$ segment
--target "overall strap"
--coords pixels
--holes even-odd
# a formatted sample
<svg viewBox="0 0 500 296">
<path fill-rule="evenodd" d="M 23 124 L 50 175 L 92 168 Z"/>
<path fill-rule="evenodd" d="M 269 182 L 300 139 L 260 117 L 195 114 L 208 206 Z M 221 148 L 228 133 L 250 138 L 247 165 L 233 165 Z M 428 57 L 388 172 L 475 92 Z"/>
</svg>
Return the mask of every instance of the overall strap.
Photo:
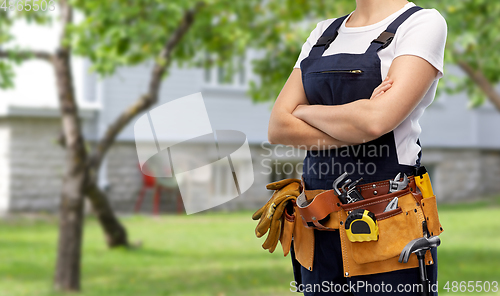
<svg viewBox="0 0 500 296">
<path fill-rule="evenodd" d="M 394 20 L 387 28 L 387 29 L 378 36 L 378 38 L 373 40 L 370 45 L 366 52 L 377 52 L 382 49 L 387 47 L 392 41 L 399 26 L 409 17 L 414 13 L 422 9 L 420 6 L 415 6 L 408 9 Z"/>
<path fill-rule="evenodd" d="M 338 18 L 324 31 L 322 35 L 317 42 L 310 51 L 309 56 L 311 58 L 316 58 L 321 57 L 323 53 L 335 39 L 338 34 L 338 29 L 344 20 L 348 15 Z"/>
</svg>

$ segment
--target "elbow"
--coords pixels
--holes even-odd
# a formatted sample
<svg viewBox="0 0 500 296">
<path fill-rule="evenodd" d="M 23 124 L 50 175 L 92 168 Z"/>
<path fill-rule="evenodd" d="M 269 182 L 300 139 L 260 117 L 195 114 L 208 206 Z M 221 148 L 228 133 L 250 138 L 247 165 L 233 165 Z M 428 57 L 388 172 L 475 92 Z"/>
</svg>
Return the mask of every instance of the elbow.
<svg viewBox="0 0 500 296">
<path fill-rule="evenodd" d="M 386 129 L 385 128 L 382 124 L 377 121 L 370 121 L 372 122 L 368 123 L 365 129 L 365 132 L 368 137 L 368 141 L 379 138 L 380 137 L 386 133 Z"/>
<path fill-rule="evenodd" d="M 268 142 L 271 144 L 283 144 L 284 138 L 285 135 L 287 130 L 288 130 L 286 121 L 280 120 L 275 119 L 277 118 L 271 118 L 268 128 Z"/>
<path fill-rule="evenodd" d="M 277 132 L 277 128 L 273 126 L 270 123 L 268 130 L 268 142 L 273 145 L 278 143 L 279 141 L 278 136 L 279 136 Z"/>
<path fill-rule="evenodd" d="M 276 143 L 275 139 L 271 137 L 268 135 L 268 140 L 269 144 L 273 145 L 277 144 Z"/>
</svg>

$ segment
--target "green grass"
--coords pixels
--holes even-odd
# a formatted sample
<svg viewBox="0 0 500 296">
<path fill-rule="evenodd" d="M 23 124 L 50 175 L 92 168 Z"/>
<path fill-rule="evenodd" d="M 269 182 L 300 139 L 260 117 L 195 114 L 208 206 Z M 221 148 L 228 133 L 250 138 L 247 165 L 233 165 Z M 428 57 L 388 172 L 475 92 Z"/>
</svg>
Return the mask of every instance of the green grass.
<svg viewBox="0 0 500 296">
<path fill-rule="evenodd" d="M 442 290 L 447 281 L 452 288 L 452 282 L 471 281 L 497 281 L 500 285 L 500 197 L 496 196 L 485 200 L 472 203 L 439 206 L 441 224 L 445 230 L 440 236 L 442 243 L 438 250 L 438 278 L 440 291 L 447 292 Z M 474 293 L 454 293 L 450 290 L 445 295 L 500 295 L 500 292 L 494 293 Z"/>
<path fill-rule="evenodd" d="M 141 241 L 142 247 L 130 250 L 106 250 L 100 228 L 95 220 L 89 218 L 85 226 L 82 279 L 83 295 L 129 296 L 170 295 L 301 295 L 289 292 L 290 282 L 293 278 L 289 257 L 284 258 L 279 246 L 273 255 L 260 248 L 263 241 L 253 237 L 255 222 L 250 219 L 251 212 L 235 213 L 215 213 L 187 216 L 164 216 L 157 218 L 134 216 L 121 218 L 128 228 L 132 242 Z M 490 201 L 464 205 L 452 205 L 440 206 L 440 216 L 445 232 L 441 235 L 442 244 L 439 248 L 439 286 L 442 293 L 445 282 L 459 281 L 500 281 L 500 199 L 496 198 Z M 59 295 L 52 290 L 52 281 L 57 235 L 56 221 L 52 218 L 18 218 L 0 221 L 0 296 L 36 296 Z M 447 295 L 500 295 L 500 293 L 454 293 L 450 291 Z"/>
</svg>

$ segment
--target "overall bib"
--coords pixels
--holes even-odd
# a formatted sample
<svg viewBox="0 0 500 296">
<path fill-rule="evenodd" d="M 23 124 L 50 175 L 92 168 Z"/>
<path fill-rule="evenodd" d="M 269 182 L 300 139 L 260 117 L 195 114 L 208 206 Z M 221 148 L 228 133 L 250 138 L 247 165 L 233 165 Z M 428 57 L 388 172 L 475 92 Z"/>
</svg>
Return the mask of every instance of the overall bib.
<svg viewBox="0 0 500 296">
<path fill-rule="evenodd" d="M 379 37 L 370 44 L 366 52 L 359 54 L 340 53 L 327 56 L 321 56 L 328 47 L 336 38 L 338 29 L 347 16 L 336 19 L 324 32 L 310 52 L 308 57 L 301 62 L 302 80 L 305 93 L 310 104 L 327 105 L 341 105 L 360 99 L 369 99 L 374 89 L 382 83 L 381 70 L 381 62 L 377 52 L 387 47 L 390 43 L 398 27 L 411 15 L 422 8 L 416 6 L 409 9 L 395 19 Z M 415 167 L 420 165 L 421 152 L 414 166 L 399 164 L 394 135 L 392 131 L 374 140 L 358 145 L 341 147 L 336 149 L 309 151 L 304 161 L 302 177 L 307 190 L 322 189 L 331 189 L 333 181 L 346 170 L 353 181 L 363 177 L 361 184 L 389 179 L 393 179 L 400 171 L 411 176 Z M 314 267 L 312 272 L 300 266 L 301 277 L 298 273 L 299 266 L 294 261 L 294 270 L 296 281 L 305 285 L 327 283 L 343 285 L 350 282 L 367 281 L 374 284 L 391 283 L 394 290 L 398 284 L 418 283 L 418 269 L 408 269 L 379 274 L 346 278 L 343 275 L 341 247 L 338 231 L 314 231 L 315 237 Z M 433 284 L 437 278 L 437 266 L 436 249 L 432 253 L 435 264 L 428 267 L 428 276 Z M 305 292 L 305 295 L 323 295 L 326 293 Z M 349 292 L 340 292 L 333 295 L 353 295 Z M 365 295 L 382 295 L 386 293 L 369 293 Z M 408 293 L 402 295 L 419 295 L 419 293 Z M 362 291 L 355 295 L 364 295 Z"/>
</svg>

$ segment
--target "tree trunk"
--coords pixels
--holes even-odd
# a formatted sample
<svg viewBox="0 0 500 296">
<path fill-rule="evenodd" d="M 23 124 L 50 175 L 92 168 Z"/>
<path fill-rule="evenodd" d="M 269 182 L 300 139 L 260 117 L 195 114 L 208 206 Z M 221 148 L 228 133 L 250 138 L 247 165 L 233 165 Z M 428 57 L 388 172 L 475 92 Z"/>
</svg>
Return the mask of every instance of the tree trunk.
<svg viewBox="0 0 500 296">
<path fill-rule="evenodd" d="M 80 291 L 80 266 L 83 225 L 83 205 L 84 197 L 83 190 L 87 177 L 86 162 L 87 156 L 82 136 L 77 107 L 74 97 L 74 92 L 69 53 L 67 49 L 59 49 L 54 59 L 54 63 L 63 130 L 66 149 L 66 169 L 62 187 L 60 210 L 58 250 L 54 283 L 56 289 L 64 291 Z"/>
<path fill-rule="evenodd" d="M 56 269 L 54 281 L 54 285 L 57 290 L 66 291 L 79 291 L 80 289 L 81 251 L 83 228 L 83 196 L 80 189 L 83 183 L 83 172 L 72 173 L 68 171 L 64 180 L 60 209 L 59 230 L 59 238 L 58 245 Z"/>
<path fill-rule="evenodd" d="M 87 187 L 86 194 L 90 201 L 94 212 L 104 232 L 107 245 L 111 248 L 121 246 L 129 246 L 126 229 L 122 226 L 120 222 L 116 217 L 110 205 L 106 196 L 94 182 L 93 182 Z"/>
<path fill-rule="evenodd" d="M 466 62 L 460 59 L 457 63 L 461 69 L 467 73 L 467 74 L 485 94 L 494 105 L 499 112 L 500 110 L 500 94 L 496 92 L 495 88 L 493 86 L 484 75 L 483 72 L 475 70 Z"/>
</svg>

